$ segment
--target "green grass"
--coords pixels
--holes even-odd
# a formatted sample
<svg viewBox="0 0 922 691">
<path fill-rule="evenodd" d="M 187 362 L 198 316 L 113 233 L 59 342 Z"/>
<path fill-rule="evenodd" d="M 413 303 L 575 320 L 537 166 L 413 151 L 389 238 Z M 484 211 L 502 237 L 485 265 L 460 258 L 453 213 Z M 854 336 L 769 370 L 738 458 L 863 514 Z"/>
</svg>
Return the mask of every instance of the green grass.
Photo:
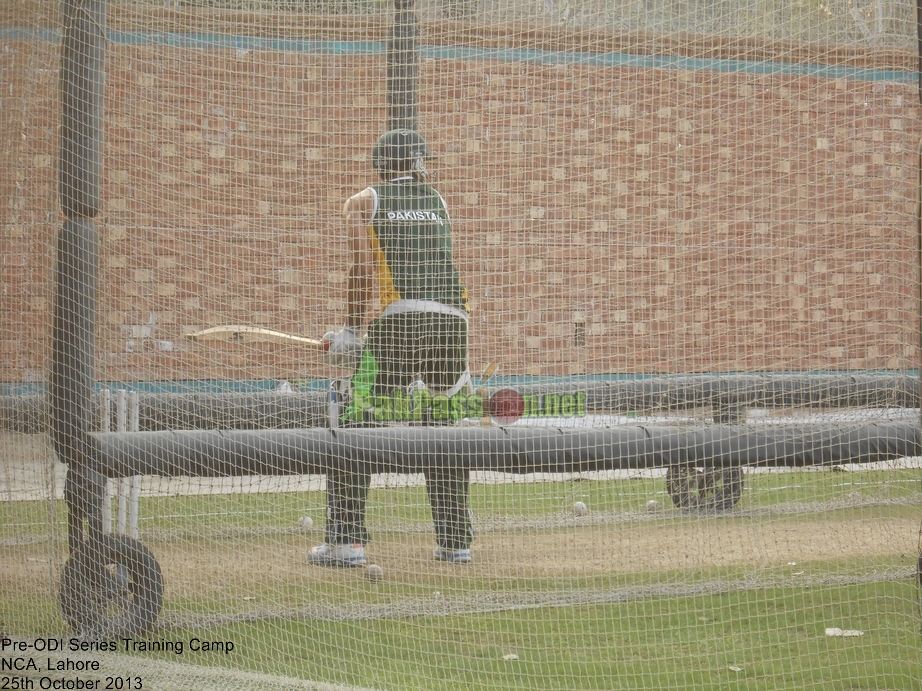
<svg viewBox="0 0 922 691">
<path fill-rule="evenodd" d="M 509 690 L 730 689 L 777 691 L 784 689 L 917 689 L 922 675 L 916 586 L 906 581 L 842 587 L 754 590 L 707 596 L 650 599 L 616 604 L 531 609 L 461 616 L 403 618 L 352 622 L 267 620 L 210 629 L 159 631 L 157 639 L 188 640 L 194 637 L 233 641 L 237 650 L 231 657 L 185 653 L 184 662 L 231 667 L 327 682 L 403 691 L 449 689 Z M 854 638 L 830 638 L 823 631 L 830 626 L 863 630 L 866 635 Z M 174 654 L 151 655 L 173 661 Z M 518 660 L 502 659 L 514 653 Z"/>
<path fill-rule="evenodd" d="M 380 689 L 418 690 L 597 689 L 884 690 L 919 691 L 922 677 L 920 586 L 907 575 L 917 557 L 916 553 L 811 561 L 615 573 L 523 573 L 513 576 L 459 569 L 429 570 L 414 580 L 411 570 L 370 588 L 358 571 L 291 571 L 289 580 L 246 580 L 251 606 L 224 580 L 178 594 L 168 580 L 163 622 L 178 621 L 183 628 L 156 630 L 151 638 L 229 640 L 236 644 L 232 656 L 198 653 L 148 655 L 169 661 L 261 672 Z M 896 518 L 918 523 L 922 501 L 922 470 L 876 471 L 749 474 L 739 509 L 716 518 L 672 510 L 662 479 L 594 480 L 473 486 L 472 505 L 485 530 L 538 532 L 562 543 L 574 532 L 571 504 L 580 499 L 591 507 L 590 520 L 601 520 L 627 538 L 647 528 L 720 525 L 841 524 Z M 141 536 L 156 554 L 184 558 L 203 548 L 234 556 L 268 548 L 270 554 L 299 555 L 320 530 L 307 537 L 297 529 L 297 517 L 307 514 L 322 524 L 324 492 L 143 498 Z M 51 545 L 50 505 L 46 502 L 1 502 L 0 513 L 0 567 L 6 575 L 30 567 L 37 576 L 34 590 L 0 587 L 0 630 L 60 636 L 65 630 L 46 574 L 64 557 L 60 542 Z M 429 545 L 432 519 L 423 487 L 374 489 L 369 501 L 369 521 L 382 544 Z M 305 617 L 316 604 L 348 613 L 416 603 L 415 615 L 389 615 L 350 620 L 332 615 Z M 200 615 L 240 615 L 253 609 L 253 621 L 191 628 Z M 464 603 L 458 614 L 431 615 L 435 591 Z M 544 606 L 574 593 L 603 597 L 591 605 Z M 857 638 L 827 638 L 823 629 L 834 626 L 866 632 Z M 64 540 L 66 511 L 60 503 L 53 512 L 58 540 Z M 662 514 L 648 515 L 644 504 L 654 496 L 666 506 Z M 477 597 L 495 597 L 496 611 L 478 604 Z M 289 607 L 291 617 L 276 614 Z"/>
<path fill-rule="evenodd" d="M 321 492 L 225 494 L 141 498 L 140 531 L 163 531 L 177 538 L 249 530 L 280 531 L 295 530 L 299 516 L 312 515 L 319 525 L 325 512 L 325 495 Z M 647 501 L 655 497 L 673 516 L 671 501 L 662 478 L 639 478 L 622 480 L 574 480 L 559 482 L 521 482 L 495 485 L 474 484 L 470 502 L 479 521 L 531 518 L 568 515 L 574 501 L 583 500 L 593 512 L 632 513 L 643 512 Z M 922 469 L 901 469 L 846 472 L 801 472 L 745 475 L 743 495 L 736 508 L 742 511 L 800 505 L 808 512 L 813 504 L 852 501 L 914 504 L 922 503 Z M 425 492 L 421 487 L 373 489 L 369 502 L 369 524 L 429 525 L 431 518 Z M 49 538 L 52 529 L 48 502 L 0 502 L 0 539 Z M 66 527 L 66 510 L 60 502 L 54 513 L 57 534 Z"/>
<path fill-rule="evenodd" d="M 487 691 L 514 689 L 737 689 L 775 691 L 783 689 L 917 689 L 913 680 L 922 679 L 922 659 L 919 655 L 920 590 L 912 578 L 856 584 L 777 587 L 745 587 L 707 595 L 638 597 L 627 601 L 553 607 L 524 607 L 459 615 L 383 617 L 352 621 L 292 620 L 269 617 L 223 626 L 158 629 L 148 639 L 232 641 L 236 651 L 230 655 L 196 653 L 144 655 L 156 659 L 383 689 L 417 690 L 480 689 Z M 369 589 L 356 573 L 354 578 L 330 571 L 328 584 L 300 593 L 302 599 L 351 604 L 401 601 L 424 594 L 393 582 Z M 617 588 L 660 582 L 688 586 L 718 579 L 729 582 L 754 576 L 743 569 L 625 575 L 582 584 L 588 594 L 595 587 Z M 36 635 L 61 635 L 60 621 L 50 598 L 33 598 L 28 603 L 0 597 L 0 623 L 16 632 L 26 609 L 32 626 L 37 615 L 47 623 Z M 906 562 L 897 558 L 848 564 L 853 569 L 905 570 Z M 525 593 L 550 593 L 562 583 L 537 578 L 516 584 Z M 805 563 L 797 566 L 815 574 L 842 571 L 844 563 Z M 201 601 L 168 602 L 168 612 L 206 611 Z M 829 638 L 823 631 L 832 626 L 865 631 L 859 638 Z M 761 572 L 757 576 L 768 579 L 774 574 Z M 428 595 L 439 585 L 429 582 Z M 518 660 L 502 659 L 513 653 Z"/>
</svg>

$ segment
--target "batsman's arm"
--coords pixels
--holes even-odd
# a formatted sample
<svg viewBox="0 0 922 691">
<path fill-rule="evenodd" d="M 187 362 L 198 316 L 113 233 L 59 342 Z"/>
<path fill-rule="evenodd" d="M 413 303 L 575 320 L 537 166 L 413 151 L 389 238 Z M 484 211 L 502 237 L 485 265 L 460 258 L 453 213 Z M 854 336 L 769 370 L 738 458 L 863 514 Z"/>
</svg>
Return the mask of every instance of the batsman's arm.
<svg viewBox="0 0 922 691">
<path fill-rule="evenodd" d="M 346 200 L 344 207 L 352 263 L 349 270 L 347 289 L 347 311 L 344 325 L 357 333 L 363 333 L 368 307 L 372 296 L 374 267 L 368 229 L 374 212 L 375 196 L 370 187 Z"/>
</svg>

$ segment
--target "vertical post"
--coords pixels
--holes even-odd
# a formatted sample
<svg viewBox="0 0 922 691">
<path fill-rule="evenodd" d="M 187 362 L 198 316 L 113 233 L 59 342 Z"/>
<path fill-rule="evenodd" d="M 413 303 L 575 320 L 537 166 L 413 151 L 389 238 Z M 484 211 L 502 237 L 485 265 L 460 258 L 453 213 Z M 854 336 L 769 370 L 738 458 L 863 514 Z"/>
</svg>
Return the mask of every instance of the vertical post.
<svg viewBox="0 0 922 691">
<path fill-rule="evenodd" d="M 119 534 L 125 534 L 127 529 L 127 525 L 129 494 L 129 488 L 128 479 L 123 477 L 118 479 L 116 483 L 118 489 L 117 494 L 117 518 L 116 529 Z M 117 389 L 116 394 L 116 432 L 123 433 L 127 431 L 128 409 L 128 398 L 126 389 Z"/>
<path fill-rule="evenodd" d="M 139 514 L 140 484 L 141 476 L 132 476 L 129 481 L 129 501 L 128 524 L 128 535 L 133 538 L 139 539 Z"/>
<path fill-rule="evenodd" d="M 137 390 L 133 390 L 129 392 L 128 411 L 128 428 L 130 432 L 138 432 L 140 428 L 140 397 Z"/>
<path fill-rule="evenodd" d="M 395 11 L 392 32 L 386 48 L 387 129 L 405 129 L 418 130 L 418 50 L 417 46 L 418 20 L 415 8 L 415 0 L 394 0 Z"/>
<path fill-rule="evenodd" d="M 128 478 L 121 476 L 118 480 L 118 519 L 116 523 L 116 530 L 120 535 L 124 535 L 128 526 Z M 120 434 L 128 431 L 128 392 L 124 389 L 118 389 L 115 393 L 115 431 Z"/>
<path fill-rule="evenodd" d="M 111 410 L 111 391 L 107 388 L 103 388 L 100 392 L 99 400 L 100 418 L 100 432 L 109 432 L 111 424 L 110 420 Z"/>
<path fill-rule="evenodd" d="M 126 432 L 128 428 L 128 392 L 124 389 L 118 389 L 116 392 L 116 431 L 120 433 Z"/>
<path fill-rule="evenodd" d="M 919 392 L 920 424 L 922 424 L 922 141 L 920 141 L 918 152 L 917 165 L 918 180 L 917 185 L 917 268 L 919 272 L 918 279 L 918 350 L 920 359 L 919 366 Z M 917 86 L 920 105 L 922 105 L 922 0 L 917 0 L 917 51 L 918 55 Z M 922 554 L 920 554 L 919 560 L 920 580 L 922 582 Z"/>
<path fill-rule="evenodd" d="M 99 393 L 99 432 L 108 432 L 112 426 L 112 392 L 108 389 L 103 389 Z M 102 505 L 102 532 L 107 533 L 112 533 L 112 480 L 106 480 L 106 484 L 103 496 Z"/>
<path fill-rule="evenodd" d="M 105 483 L 102 510 L 102 533 L 112 533 L 112 483 L 108 479 Z"/>
<path fill-rule="evenodd" d="M 83 521 L 97 534 L 102 533 L 102 507 L 106 490 L 105 478 L 99 471 L 98 452 L 90 432 L 96 420 L 92 404 L 92 394 L 95 383 L 95 332 L 98 262 L 98 240 L 94 219 L 100 210 L 104 104 L 106 0 L 63 0 L 63 30 L 60 82 L 62 113 L 58 181 L 59 199 L 65 219 L 57 239 L 52 357 L 49 389 L 52 441 L 59 459 L 68 466 L 65 495 L 69 510 L 68 536 L 71 552 L 83 541 Z"/>
<path fill-rule="evenodd" d="M 108 388 L 103 388 L 100 392 L 100 432 L 109 432 L 111 427 L 111 390 Z M 112 527 L 112 481 L 107 479 L 105 482 L 105 486 L 102 511 L 102 529 L 104 533 L 111 533 Z"/>
<path fill-rule="evenodd" d="M 117 512 L 117 517 L 116 530 L 118 534 L 127 534 L 129 490 L 129 485 L 128 478 L 119 478 L 116 485 L 118 489 Z"/>
<path fill-rule="evenodd" d="M 139 514 L 139 507 L 141 476 L 131 476 L 129 483 L 129 503 L 128 526 L 128 534 L 136 540 L 139 536 L 138 526 Z M 130 432 L 138 432 L 140 427 L 140 403 L 138 391 L 134 390 L 129 393 L 128 420 L 128 427 Z"/>
</svg>

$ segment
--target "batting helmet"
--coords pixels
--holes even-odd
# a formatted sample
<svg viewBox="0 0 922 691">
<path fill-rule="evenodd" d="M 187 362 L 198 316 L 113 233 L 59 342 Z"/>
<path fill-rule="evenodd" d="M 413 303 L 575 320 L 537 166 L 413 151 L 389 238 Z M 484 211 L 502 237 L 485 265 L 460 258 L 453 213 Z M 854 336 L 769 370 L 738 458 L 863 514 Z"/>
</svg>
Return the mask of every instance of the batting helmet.
<svg viewBox="0 0 922 691">
<path fill-rule="evenodd" d="M 378 139 L 372 151 L 372 166 L 383 177 L 398 172 L 414 172 L 424 176 L 426 172 L 424 164 L 425 159 L 431 158 L 426 142 L 423 137 L 416 131 L 407 129 L 397 129 L 386 132 Z"/>
</svg>

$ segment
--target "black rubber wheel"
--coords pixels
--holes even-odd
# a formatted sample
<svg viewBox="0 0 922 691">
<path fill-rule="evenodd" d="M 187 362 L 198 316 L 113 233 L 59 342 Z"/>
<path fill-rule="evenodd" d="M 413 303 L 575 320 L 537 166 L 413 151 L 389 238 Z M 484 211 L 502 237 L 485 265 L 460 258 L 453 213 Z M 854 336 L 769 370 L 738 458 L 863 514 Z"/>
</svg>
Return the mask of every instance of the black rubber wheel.
<svg viewBox="0 0 922 691">
<path fill-rule="evenodd" d="M 667 491 L 676 506 L 683 509 L 703 511 L 722 511 L 731 509 L 740 499 L 743 485 L 743 471 L 738 467 L 699 469 L 693 466 L 669 466 L 666 479 Z"/>
<path fill-rule="evenodd" d="M 142 635 L 149 631 L 159 616 L 163 600 L 163 580 L 160 566 L 149 549 L 135 539 L 122 535 L 104 534 L 99 541 L 84 543 L 67 561 L 62 571 L 60 586 L 60 607 L 66 622 L 77 635 L 87 640 L 99 640 Z"/>
</svg>

